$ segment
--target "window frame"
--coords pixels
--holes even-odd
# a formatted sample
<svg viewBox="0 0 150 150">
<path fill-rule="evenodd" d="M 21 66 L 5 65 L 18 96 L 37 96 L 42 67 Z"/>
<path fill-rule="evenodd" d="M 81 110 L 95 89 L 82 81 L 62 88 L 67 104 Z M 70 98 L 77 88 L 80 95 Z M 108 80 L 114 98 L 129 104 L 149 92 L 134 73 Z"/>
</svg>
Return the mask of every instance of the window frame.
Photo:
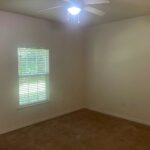
<svg viewBox="0 0 150 150">
<path fill-rule="evenodd" d="M 50 50 L 46 48 L 31 48 L 23 47 L 19 47 L 17 50 L 17 61 L 18 59 L 17 63 L 18 61 L 17 68 L 17 74 L 18 88 L 17 87 L 18 91 L 17 89 L 18 93 L 18 105 L 19 109 L 30 107 L 43 104 L 48 103 L 50 99 L 50 86 L 49 84 L 50 80 L 49 82 L 50 76 Z M 48 52 L 48 72 L 47 74 L 43 74 L 39 75 L 40 74 L 34 75 L 24 75 L 24 77 L 30 77 L 45 76 L 46 78 L 46 92 L 47 90 L 46 95 L 47 98 L 40 101 L 37 101 L 32 103 L 24 104 L 20 104 L 20 93 L 19 95 L 20 89 L 20 80 L 21 76 L 19 74 L 19 50 L 21 49 L 25 49 L 30 50 L 28 49 L 37 50 L 47 50 Z"/>
</svg>

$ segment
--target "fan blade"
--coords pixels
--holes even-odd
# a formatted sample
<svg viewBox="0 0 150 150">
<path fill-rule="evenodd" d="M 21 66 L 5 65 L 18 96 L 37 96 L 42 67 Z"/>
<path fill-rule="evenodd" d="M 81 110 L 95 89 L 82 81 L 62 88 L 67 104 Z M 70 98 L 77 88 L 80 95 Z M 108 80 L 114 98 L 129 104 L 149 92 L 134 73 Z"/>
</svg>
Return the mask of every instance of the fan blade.
<svg viewBox="0 0 150 150">
<path fill-rule="evenodd" d="M 84 0 L 85 4 L 89 4 L 87 5 L 94 4 L 101 4 L 110 3 L 110 1 L 108 0 Z"/>
<path fill-rule="evenodd" d="M 91 13 L 99 16 L 103 16 L 105 13 L 102 11 L 92 7 L 85 7 L 84 10 Z"/>
<path fill-rule="evenodd" d="M 54 7 L 53 7 L 41 10 L 38 12 L 40 13 L 50 10 L 61 8 L 64 6 L 56 6 Z"/>
</svg>

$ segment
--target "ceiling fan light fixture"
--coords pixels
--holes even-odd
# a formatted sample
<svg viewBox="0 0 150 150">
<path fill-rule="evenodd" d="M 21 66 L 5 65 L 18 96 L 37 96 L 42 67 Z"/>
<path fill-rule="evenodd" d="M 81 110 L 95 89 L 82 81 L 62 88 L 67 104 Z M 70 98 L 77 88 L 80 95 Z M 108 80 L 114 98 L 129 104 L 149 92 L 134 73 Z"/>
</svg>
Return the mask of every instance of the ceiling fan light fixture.
<svg viewBox="0 0 150 150">
<path fill-rule="evenodd" d="M 70 14 L 76 16 L 74 15 L 78 15 L 81 11 L 81 8 L 74 6 L 70 7 L 66 10 L 70 13 Z"/>
</svg>

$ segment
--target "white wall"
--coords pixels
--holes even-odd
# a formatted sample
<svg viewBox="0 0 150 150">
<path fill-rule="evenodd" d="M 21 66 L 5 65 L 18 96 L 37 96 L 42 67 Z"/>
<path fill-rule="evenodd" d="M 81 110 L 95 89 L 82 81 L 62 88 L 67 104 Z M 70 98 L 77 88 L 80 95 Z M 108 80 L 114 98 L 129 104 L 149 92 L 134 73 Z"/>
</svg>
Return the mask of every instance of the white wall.
<svg viewBox="0 0 150 150">
<path fill-rule="evenodd" d="M 88 29 L 85 34 L 86 40 L 83 42 L 83 35 L 81 31 L 61 28 L 47 21 L 30 17 L 0 11 L 0 133 L 4 133 L 25 126 L 79 109 L 86 105 L 87 108 L 114 115 L 150 125 L 150 53 L 150 16 L 142 17 L 116 22 L 105 24 Z M 46 48 L 50 48 L 50 84 L 51 88 L 50 101 L 47 103 L 22 109 L 18 109 L 18 88 L 17 84 L 18 80 L 17 75 L 17 47 L 25 47 Z M 85 76 L 85 64 L 87 73 L 86 84 L 84 83 Z M 86 102 L 85 99 L 85 85 L 87 87 Z"/>
<path fill-rule="evenodd" d="M 150 16 L 147 16 L 105 24 L 88 29 L 87 50 L 87 81 L 88 85 L 87 92 L 87 98 L 88 100 L 86 106 L 91 109 L 125 118 L 131 120 L 143 123 L 150 125 Z"/>
<path fill-rule="evenodd" d="M 83 61 L 84 61 L 82 47 L 82 33 L 79 31 L 73 31 L 62 28 L 57 27 L 51 23 L 47 21 L 42 20 L 21 15 L 13 14 L 0 11 L 0 133 L 2 133 L 22 127 L 43 120 L 70 112 L 83 107 L 83 96 L 84 98 L 83 87 L 84 76 Z M 48 103 L 43 104 L 30 107 L 23 109 L 18 109 L 18 88 L 17 84 L 18 80 L 17 75 L 17 47 L 25 47 L 46 48 L 50 48 L 50 82 L 51 90 L 50 99 Z"/>
</svg>

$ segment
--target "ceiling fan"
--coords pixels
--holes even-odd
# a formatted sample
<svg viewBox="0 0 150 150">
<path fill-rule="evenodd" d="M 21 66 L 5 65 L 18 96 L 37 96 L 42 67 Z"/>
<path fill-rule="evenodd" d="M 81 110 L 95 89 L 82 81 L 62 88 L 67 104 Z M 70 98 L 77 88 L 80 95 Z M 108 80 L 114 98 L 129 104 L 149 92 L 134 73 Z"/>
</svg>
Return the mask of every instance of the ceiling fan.
<svg viewBox="0 0 150 150">
<path fill-rule="evenodd" d="M 95 15 L 102 16 L 106 13 L 100 10 L 90 6 L 90 5 L 105 4 L 109 3 L 111 1 L 107 0 L 55 0 L 58 1 L 62 2 L 62 5 L 60 5 L 52 7 L 38 11 L 41 13 L 47 13 L 45 12 L 50 10 L 57 9 L 64 7 L 64 9 L 66 9 L 70 15 L 75 16 L 79 15 L 82 11 L 86 11 Z"/>
</svg>

